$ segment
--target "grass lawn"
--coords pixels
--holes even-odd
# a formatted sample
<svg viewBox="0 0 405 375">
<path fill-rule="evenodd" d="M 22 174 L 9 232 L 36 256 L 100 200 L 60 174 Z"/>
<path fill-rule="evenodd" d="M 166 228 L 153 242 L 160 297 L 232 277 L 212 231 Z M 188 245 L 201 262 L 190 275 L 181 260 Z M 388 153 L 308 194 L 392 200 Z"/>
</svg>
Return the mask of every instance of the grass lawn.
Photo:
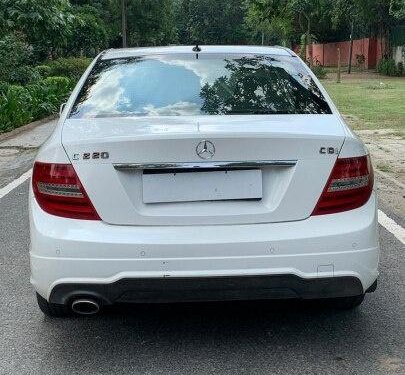
<svg viewBox="0 0 405 375">
<path fill-rule="evenodd" d="M 365 129 L 393 129 L 402 135 L 405 135 L 405 77 L 392 78 L 382 77 L 373 74 L 354 74 L 350 76 L 346 74 L 342 74 L 342 81 L 340 84 L 336 83 L 334 74 L 329 73 L 328 78 L 322 81 L 323 84 L 334 101 L 340 111 L 345 117 L 351 127 L 356 130 Z"/>
</svg>

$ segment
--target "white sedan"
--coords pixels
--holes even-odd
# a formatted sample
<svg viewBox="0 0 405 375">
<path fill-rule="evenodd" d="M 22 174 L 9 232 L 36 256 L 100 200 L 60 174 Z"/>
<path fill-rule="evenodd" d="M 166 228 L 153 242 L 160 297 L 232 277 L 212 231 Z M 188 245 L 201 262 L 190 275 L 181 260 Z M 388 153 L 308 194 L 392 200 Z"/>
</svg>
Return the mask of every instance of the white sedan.
<svg viewBox="0 0 405 375">
<path fill-rule="evenodd" d="M 337 307 L 352 308 L 362 303 L 365 293 L 375 290 L 377 284 L 379 248 L 373 171 L 368 152 L 361 141 L 347 127 L 325 90 L 307 66 L 291 51 L 285 48 L 244 46 L 180 46 L 170 47 L 107 50 L 96 58 L 80 80 L 63 110 L 56 130 L 36 156 L 30 193 L 31 278 L 41 310 L 49 316 L 62 316 L 70 313 L 95 314 L 104 306 L 121 303 L 292 298 L 334 300 Z"/>
</svg>

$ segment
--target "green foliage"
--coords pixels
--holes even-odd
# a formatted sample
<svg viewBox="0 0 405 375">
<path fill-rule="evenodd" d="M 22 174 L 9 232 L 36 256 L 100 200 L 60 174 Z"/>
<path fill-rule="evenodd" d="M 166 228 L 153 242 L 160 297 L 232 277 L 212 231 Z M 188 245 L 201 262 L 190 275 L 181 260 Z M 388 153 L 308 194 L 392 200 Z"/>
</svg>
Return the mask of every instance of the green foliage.
<svg viewBox="0 0 405 375">
<path fill-rule="evenodd" d="M 41 78 L 39 73 L 38 72 L 34 67 L 26 65 L 16 67 L 10 74 L 9 82 L 13 84 L 24 85 L 34 82 L 39 79 Z"/>
<path fill-rule="evenodd" d="M 318 79 L 322 79 L 326 78 L 327 74 L 327 72 L 323 65 L 321 65 L 319 61 L 315 61 L 317 62 L 315 64 L 311 64 L 311 69 L 312 71 Z"/>
<path fill-rule="evenodd" d="M 249 0 L 245 20 L 247 26 L 251 31 L 253 39 L 258 41 L 263 37 L 264 44 L 277 44 L 287 46 L 289 46 L 293 30 L 293 17 L 287 17 L 288 11 L 288 0 Z"/>
<path fill-rule="evenodd" d="M 377 69 L 378 73 L 389 76 L 396 76 L 397 74 L 397 70 L 396 65 L 394 59 L 390 58 L 383 58 L 378 62 L 377 67 Z"/>
<path fill-rule="evenodd" d="M 32 49 L 30 45 L 26 43 L 26 42 L 21 34 L 11 33 L 0 39 L 0 61 L 2 62 L 0 66 L 0 81 L 5 81 L 11 84 L 26 85 L 40 78 L 40 76 L 34 67 L 30 66 L 32 59 Z"/>
<path fill-rule="evenodd" d="M 405 75 L 404 64 L 401 62 L 400 61 L 397 65 L 397 72 L 398 76 L 402 76 Z"/>
<path fill-rule="evenodd" d="M 396 64 L 394 59 L 390 58 L 384 58 L 379 61 L 377 65 L 377 69 L 378 73 L 389 76 L 402 76 L 405 74 L 404 65 L 401 61 L 397 64 Z"/>
<path fill-rule="evenodd" d="M 50 76 L 52 72 L 52 70 L 50 66 L 46 65 L 40 65 L 35 68 L 37 72 L 41 78 L 46 78 Z"/>
<path fill-rule="evenodd" d="M 60 105 L 66 98 L 72 88 L 71 81 L 65 77 L 50 77 L 31 85 L 27 86 L 27 89 L 31 98 L 30 107 L 31 114 L 34 119 L 42 118 L 52 113 L 56 113 Z"/>
<path fill-rule="evenodd" d="M 305 35 L 304 39 L 300 36 L 304 43 L 304 47 L 301 51 L 306 51 L 306 46 L 318 39 L 324 40 L 324 36 L 328 33 L 331 28 L 331 13 L 333 6 L 331 0 L 289 0 L 288 3 L 289 17 L 295 18 L 295 24 L 298 25 L 298 29 Z"/>
<path fill-rule="evenodd" d="M 0 133 L 13 129 L 31 121 L 32 117 L 28 107 L 30 106 L 31 98 L 27 89 L 21 86 L 11 85 L 5 93 L 1 94 L 0 99 Z"/>
<path fill-rule="evenodd" d="M 76 83 L 89 65 L 92 59 L 86 58 L 76 58 L 70 57 L 72 58 L 60 58 L 55 60 L 49 61 L 47 65 L 50 69 L 50 76 L 62 76 L 67 77 L 71 79 Z"/>
<path fill-rule="evenodd" d="M 360 23 L 362 28 L 361 33 L 363 36 L 376 35 L 385 37 L 388 36 L 390 28 L 392 27 L 395 22 L 395 17 L 390 12 L 390 0 L 350 0 L 354 7 L 356 16 L 354 20 Z"/>
<path fill-rule="evenodd" d="M 299 49 L 299 54 L 302 60 L 306 61 L 307 43 L 307 36 L 306 34 L 302 34 L 300 38 Z"/>
<path fill-rule="evenodd" d="M 8 82 L 0 81 L 0 96 L 6 93 L 10 85 Z"/>
<path fill-rule="evenodd" d="M 6 81 L 12 83 L 26 83 L 32 80 L 34 73 L 26 66 L 30 63 L 32 56 L 32 49 L 25 41 L 21 35 L 12 33 L 6 35 L 0 39 L 0 81 Z"/>
<path fill-rule="evenodd" d="M 246 18 L 246 24 L 253 32 L 255 41 L 259 42 L 259 35 L 265 33 L 265 42 L 284 44 L 299 43 L 301 35 L 305 33 L 306 37 L 305 44 L 310 44 L 314 37 L 322 42 L 348 40 L 353 25 L 354 37 L 365 37 L 373 35 L 387 36 L 392 26 L 404 20 L 405 4 L 404 0 L 267 0 L 246 0 L 247 7 Z"/>
<path fill-rule="evenodd" d="M 396 18 L 402 20 L 404 20 L 405 18 L 405 2 L 402 0 L 390 0 L 390 14 Z"/>
<path fill-rule="evenodd" d="M 128 21 L 128 35 L 129 45 L 134 46 L 145 45 L 149 46 L 154 45 L 164 45 L 177 42 L 175 20 L 173 4 L 172 0 L 133 0 L 127 1 Z"/>
<path fill-rule="evenodd" d="M 253 32 L 255 42 L 260 42 L 260 35 L 263 35 L 265 44 L 280 44 L 289 46 L 293 43 L 298 43 L 302 40 L 301 36 L 305 34 L 304 45 L 311 43 L 315 38 L 323 41 L 334 38 L 335 33 L 340 36 L 340 31 L 331 33 L 332 25 L 332 11 L 335 3 L 330 0 L 246 0 L 247 7 L 247 11 L 245 19 L 247 27 Z M 347 38 L 347 30 L 343 37 Z"/>
<path fill-rule="evenodd" d="M 57 99 L 56 103 L 59 108 L 59 103 L 60 99 L 66 99 L 66 97 L 73 88 L 74 82 L 73 84 L 72 80 L 66 77 L 62 77 L 52 76 L 54 77 L 49 77 L 43 80 L 44 87 L 46 87 L 52 95 L 56 97 Z"/>
<path fill-rule="evenodd" d="M 299 43 L 302 34 L 306 35 L 305 45 L 311 42 L 315 38 L 323 42 L 347 39 L 353 23 L 355 37 L 373 35 L 388 35 L 390 28 L 404 20 L 405 4 L 403 0 L 224 0 L 127 0 L 128 46 L 163 45 L 175 43 L 190 44 L 197 42 L 215 44 L 244 44 L 252 42 L 260 44 L 263 36 L 264 44 L 280 44 L 289 46 L 293 43 Z M 44 59 L 71 56 L 93 56 L 100 50 L 110 47 L 120 47 L 122 38 L 121 31 L 121 0 L 0 0 L 0 36 L 15 32 L 21 34 L 33 49 L 35 63 L 42 63 Z"/>
<path fill-rule="evenodd" d="M 10 85 L 0 85 L 0 133 L 11 130 L 32 121 L 57 112 L 60 105 L 68 96 L 72 87 L 71 81 L 65 77 L 50 77 L 48 78 L 26 86 Z"/>
<path fill-rule="evenodd" d="M 223 0 L 225 1 L 209 0 L 204 1 L 196 0 L 184 0 L 180 7 L 180 13 L 178 18 L 183 20 L 179 28 L 180 42 L 188 44 L 200 43 L 203 44 L 238 44 L 246 42 L 247 36 L 247 32 L 244 27 L 245 3 L 243 0 Z"/>
<path fill-rule="evenodd" d="M 69 52 L 78 55 L 94 56 L 101 50 L 106 48 L 108 39 L 107 26 L 105 22 L 103 22 L 98 9 L 90 5 L 85 5 L 83 6 L 78 6 L 73 8 L 73 13 L 74 15 L 72 31 L 68 37 L 67 44 Z"/>
<path fill-rule="evenodd" d="M 1 0 L 0 5 L 0 30 L 11 30 L 20 32 L 24 34 L 28 41 L 34 48 L 37 58 L 46 57 L 49 53 L 53 54 L 62 48 L 66 45 L 67 38 L 71 31 L 72 23 L 74 17 L 71 11 L 71 6 L 68 0 Z"/>
</svg>

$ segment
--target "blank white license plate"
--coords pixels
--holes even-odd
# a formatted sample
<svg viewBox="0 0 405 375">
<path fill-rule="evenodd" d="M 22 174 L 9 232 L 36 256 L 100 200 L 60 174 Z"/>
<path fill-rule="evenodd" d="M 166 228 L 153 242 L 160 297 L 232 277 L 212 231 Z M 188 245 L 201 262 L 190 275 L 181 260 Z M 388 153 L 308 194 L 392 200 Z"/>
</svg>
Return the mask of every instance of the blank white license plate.
<svg viewBox="0 0 405 375">
<path fill-rule="evenodd" d="M 144 203 L 157 203 L 201 201 L 231 200 L 252 199 L 262 199 L 262 174 L 261 170 L 232 170 L 230 171 L 190 172 L 174 173 L 143 174 L 143 199 Z"/>
</svg>

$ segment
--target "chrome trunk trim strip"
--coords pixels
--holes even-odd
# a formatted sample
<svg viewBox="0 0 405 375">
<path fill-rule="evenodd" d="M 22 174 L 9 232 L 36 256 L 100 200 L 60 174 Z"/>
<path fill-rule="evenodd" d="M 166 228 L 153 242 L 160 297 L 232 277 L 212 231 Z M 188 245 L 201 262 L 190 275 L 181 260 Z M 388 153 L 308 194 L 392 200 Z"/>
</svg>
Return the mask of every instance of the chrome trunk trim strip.
<svg viewBox="0 0 405 375">
<path fill-rule="evenodd" d="M 297 160 L 259 160 L 257 161 L 220 161 L 198 162 L 183 162 L 161 163 L 122 163 L 113 164 L 115 169 L 120 170 L 133 170 L 178 169 L 229 169 L 258 168 L 270 166 L 291 167 L 296 165 Z"/>
</svg>

